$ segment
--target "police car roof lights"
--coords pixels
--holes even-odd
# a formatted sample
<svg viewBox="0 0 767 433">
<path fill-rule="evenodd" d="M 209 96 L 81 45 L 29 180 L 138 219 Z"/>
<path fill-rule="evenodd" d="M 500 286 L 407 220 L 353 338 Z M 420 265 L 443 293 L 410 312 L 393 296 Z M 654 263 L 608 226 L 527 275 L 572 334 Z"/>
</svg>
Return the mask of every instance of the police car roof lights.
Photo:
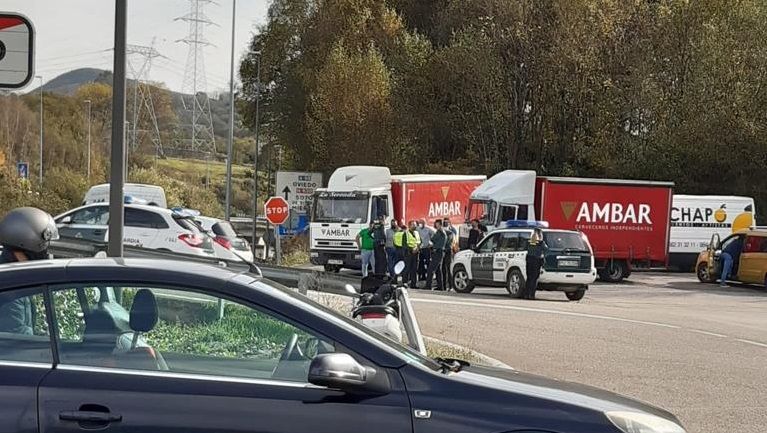
<svg viewBox="0 0 767 433">
<path fill-rule="evenodd" d="M 135 197 L 129 195 L 125 195 L 124 198 L 124 204 L 129 204 L 146 205 L 148 201 L 139 198 L 135 198 Z"/>
<path fill-rule="evenodd" d="M 173 212 L 177 215 L 183 217 L 196 217 L 201 215 L 201 212 L 197 210 L 180 207 L 175 207 L 170 210 Z"/>
<path fill-rule="evenodd" d="M 506 228 L 533 228 L 531 229 L 540 228 L 549 228 L 549 223 L 545 221 L 538 221 L 516 220 L 510 220 L 506 221 Z"/>
</svg>

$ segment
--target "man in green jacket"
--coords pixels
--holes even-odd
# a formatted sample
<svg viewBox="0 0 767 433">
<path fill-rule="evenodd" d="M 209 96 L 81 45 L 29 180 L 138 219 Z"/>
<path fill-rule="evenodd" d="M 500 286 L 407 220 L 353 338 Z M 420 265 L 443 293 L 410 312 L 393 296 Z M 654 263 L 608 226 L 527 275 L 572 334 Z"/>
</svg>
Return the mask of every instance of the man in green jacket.
<svg viewBox="0 0 767 433">
<path fill-rule="evenodd" d="M 375 241 L 373 235 L 374 222 L 371 222 L 367 228 L 363 228 L 356 237 L 356 242 L 361 253 L 362 273 L 363 278 L 368 277 L 369 267 L 375 267 L 375 257 L 374 257 Z"/>
</svg>

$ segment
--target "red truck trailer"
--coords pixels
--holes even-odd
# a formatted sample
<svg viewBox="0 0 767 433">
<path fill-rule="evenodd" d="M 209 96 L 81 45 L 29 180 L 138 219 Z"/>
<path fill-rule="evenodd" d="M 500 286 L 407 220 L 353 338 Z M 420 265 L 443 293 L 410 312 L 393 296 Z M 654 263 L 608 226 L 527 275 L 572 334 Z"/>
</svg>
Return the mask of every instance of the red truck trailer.
<svg viewBox="0 0 767 433">
<path fill-rule="evenodd" d="M 425 219 L 430 226 L 437 219 L 449 218 L 456 226 L 464 222 L 464 213 L 470 197 L 473 191 L 486 180 L 486 176 L 436 175 L 394 175 L 391 179 L 391 188 L 394 216 L 399 221 L 405 221 Z"/>
<path fill-rule="evenodd" d="M 535 191 L 535 212 L 539 219 L 547 221 L 550 227 L 579 230 L 587 235 L 594 250 L 596 265 L 603 280 L 617 282 L 628 276 L 634 268 L 666 267 L 668 263 L 668 250 L 670 230 L 670 215 L 674 183 L 627 180 L 570 178 L 556 177 L 537 177 Z"/>
</svg>

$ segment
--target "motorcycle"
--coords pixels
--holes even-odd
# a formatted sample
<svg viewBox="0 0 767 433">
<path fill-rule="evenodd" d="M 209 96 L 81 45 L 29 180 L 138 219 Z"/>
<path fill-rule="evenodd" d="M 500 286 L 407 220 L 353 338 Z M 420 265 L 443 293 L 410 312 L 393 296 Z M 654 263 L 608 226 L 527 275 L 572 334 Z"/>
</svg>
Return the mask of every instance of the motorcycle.
<svg viewBox="0 0 767 433">
<path fill-rule="evenodd" d="M 395 274 L 394 278 L 373 275 L 363 278 L 359 295 L 351 285 L 346 286 L 346 290 L 358 299 L 356 306 L 352 312 L 352 317 L 364 325 L 398 342 L 402 342 L 403 335 L 400 317 L 401 313 L 400 300 L 400 293 L 404 286 L 401 274 L 404 270 L 406 264 L 400 260 L 394 267 Z"/>
</svg>

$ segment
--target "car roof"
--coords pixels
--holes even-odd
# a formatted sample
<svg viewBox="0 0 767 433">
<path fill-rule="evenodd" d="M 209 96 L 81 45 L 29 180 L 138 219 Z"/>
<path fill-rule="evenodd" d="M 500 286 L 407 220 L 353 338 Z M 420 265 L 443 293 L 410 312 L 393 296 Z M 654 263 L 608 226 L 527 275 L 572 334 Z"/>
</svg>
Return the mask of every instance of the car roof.
<svg viewBox="0 0 767 433">
<path fill-rule="evenodd" d="M 488 234 L 499 232 L 532 232 L 537 229 L 535 228 L 518 227 L 516 228 L 503 228 L 494 230 Z M 582 232 L 580 232 L 575 230 L 561 229 L 541 228 L 537 228 L 543 232 L 551 232 L 574 233 L 578 234 Z"/>
<path fill-rule="evenodd" d="M 81 258 L 79 259 L 59 259 L 5 264 L 0 266 L 0 290 L 27 286 L 69 283 L 95 280 L 108 281 L 117 283 L 171 284 L 206 286 L 205 283 L 217 285 L 239 277 L 243 278 L 244 283 L 255 281 L 256 277 L 249 274 L 235 272 L 222 267 L 191 262 L 168 260 L 121 258 Z"/>
<path fill-rule="evenodd" d="M 169 215 L 174 213 L 169 209 L 157 206 L 148 205 L 140 204 L 124 204 L 124 208 L 129 208 L 149 211 Z M 82 209 L 90 207 L 99 206 L 109 206 L 109 202 L 105 202 L 101 203 L 93 203 L 81 206 L 77 208 L 69 210 L 63 213 L 68 213 Z"/>
<path fill-rule="evenodd" d="M 767 237 L 767 230 L 763 229 L 742 229 L 733 234 L 743 234 L 751 236 L 762 237 Z"/>
</svg>

